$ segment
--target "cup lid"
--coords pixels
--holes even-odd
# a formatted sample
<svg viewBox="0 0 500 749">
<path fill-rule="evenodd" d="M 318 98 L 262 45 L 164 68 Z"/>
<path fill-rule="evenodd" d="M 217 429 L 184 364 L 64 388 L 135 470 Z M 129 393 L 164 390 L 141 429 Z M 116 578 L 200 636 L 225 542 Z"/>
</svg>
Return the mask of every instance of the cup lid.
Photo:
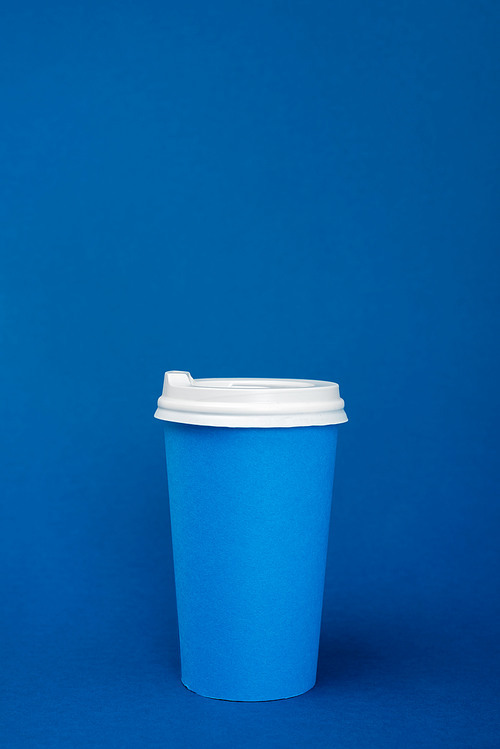
<svg viewBox="0 0 500 749">
<path fill-rule="evenodd" d="M 155 418 L 166 421 L 209 426 L 240 427 L 289 427 L 339 424 L 347 421 L 343 400 L 339 394 L 339 385 L 333 382 L 316 380 L 243 378 L 215 378 L 193 379 L 187 371 L 167 371 L 164 378 L 163 392 L 158 402 Z"/>
</svg>

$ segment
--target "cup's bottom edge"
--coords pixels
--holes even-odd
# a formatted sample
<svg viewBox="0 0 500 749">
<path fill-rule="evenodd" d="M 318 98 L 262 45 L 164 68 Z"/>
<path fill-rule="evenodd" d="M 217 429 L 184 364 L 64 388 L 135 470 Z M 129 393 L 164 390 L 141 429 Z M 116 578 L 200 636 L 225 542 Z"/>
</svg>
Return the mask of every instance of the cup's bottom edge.
<svg viewBox="0 0 500 749">
<path fill-rule="evenodd" d="M 222 701 L 235 702 L 266 702 L 290 699 L 303 695 L 313 689 L 316 683 L 315 682 L 306 688 L 296 692 L 276 697 L 268 697 L 247 699 L 243 698 L 236 698 L 217 696 L 201 692 L 187 684 L 181 679 L 182 685 L 189 691 L 201 697 Z"/>
</svg>

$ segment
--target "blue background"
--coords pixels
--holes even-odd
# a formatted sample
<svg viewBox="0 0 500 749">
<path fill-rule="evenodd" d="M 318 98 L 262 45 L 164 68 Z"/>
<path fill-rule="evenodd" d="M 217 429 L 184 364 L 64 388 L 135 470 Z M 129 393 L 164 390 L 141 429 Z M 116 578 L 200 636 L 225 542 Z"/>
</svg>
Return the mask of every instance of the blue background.
<svg viewBox="0 0 500 749">
<path fill-rule="evenodd" d="M 2 473 L 1 532 L 1 730 L 4 747 L 356 747 L 495 747 L 499 741 L 496 693 L 499 670 L 498 336 L 499 332 L 497 239 L 498 3 L 459 0 L 318 2 L 49 2 L 2 5 L 0 154 Z M 276 376 L 333 379 L 340 383 L 351 421 L 340 432 L 318 685 L 303 697 L 274 703 L 240 704 L 202 699 L 180 686 L 162 427 L 152 417 L 165 369 L 189 369 L 194 376 Z"/>
</svg>

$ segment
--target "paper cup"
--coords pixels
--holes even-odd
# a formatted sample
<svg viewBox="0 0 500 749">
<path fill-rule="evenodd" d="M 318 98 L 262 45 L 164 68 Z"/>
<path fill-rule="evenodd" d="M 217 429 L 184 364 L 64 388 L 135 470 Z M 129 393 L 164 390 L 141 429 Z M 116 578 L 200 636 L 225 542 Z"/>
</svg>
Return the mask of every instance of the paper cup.
<svg viewBox="0 0 500 749">
<path fill-rule="evenodd" d="M 156 416 L 164 420 L 167 469 L 181 655 L 182 683 L 191 690 L 206 697 L 240 701 L 272 700 L 300 695 L 315 684 L 338 423 L 346 420 L 337 384 L 312 381 L 256 380 L 192 380 L 187 373 L 168 373 Z M 313 405 L 313 411 L 305 412 L 305 402 Z M 287 426 L 275 424 L 285 418 Z"/>
</svg>

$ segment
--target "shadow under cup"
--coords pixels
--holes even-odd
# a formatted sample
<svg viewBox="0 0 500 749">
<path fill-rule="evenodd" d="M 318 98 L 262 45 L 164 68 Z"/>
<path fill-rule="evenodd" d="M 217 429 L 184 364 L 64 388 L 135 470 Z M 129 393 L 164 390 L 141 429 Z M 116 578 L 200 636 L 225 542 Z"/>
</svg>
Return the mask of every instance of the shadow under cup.
<svg viewBox="0 0 500 749">
<path fill-rule="evenodd" d="M 338 425 L 256 428 L 194 425 L 164 421 L 166 454 L 183 684 L 191 690 L 206 697 L 240 701 L 262 701 L 298 696 L 313 687 L 315 683 Z"/>
</svg>

